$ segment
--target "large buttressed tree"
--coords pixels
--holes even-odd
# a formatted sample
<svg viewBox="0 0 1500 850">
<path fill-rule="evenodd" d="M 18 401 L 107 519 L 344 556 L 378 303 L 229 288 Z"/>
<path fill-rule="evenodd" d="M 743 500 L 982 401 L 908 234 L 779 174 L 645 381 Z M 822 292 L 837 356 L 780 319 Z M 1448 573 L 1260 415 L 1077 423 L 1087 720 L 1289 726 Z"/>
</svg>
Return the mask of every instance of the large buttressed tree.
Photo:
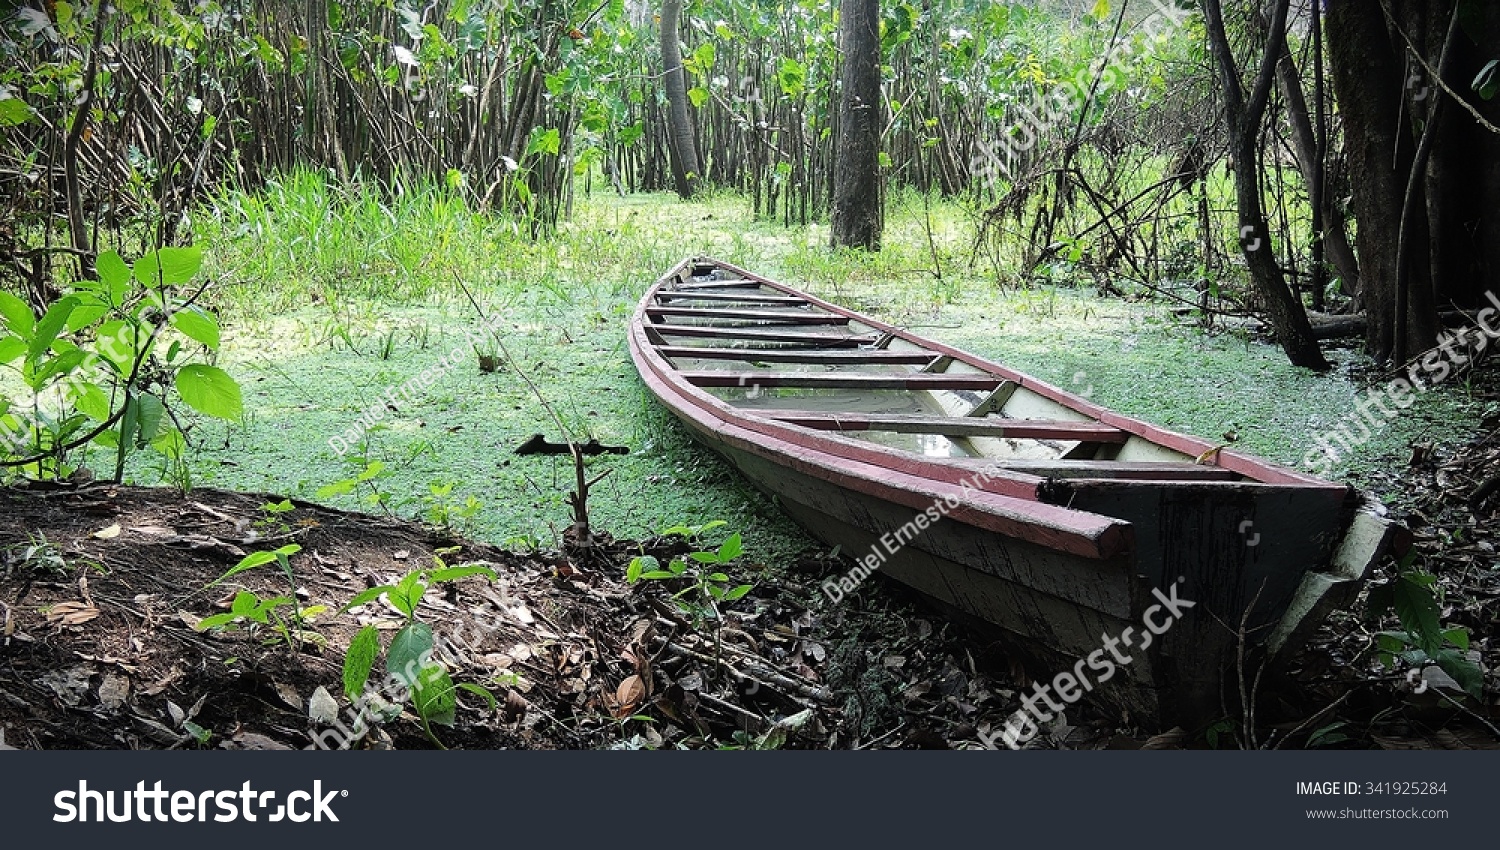
<svg viewBox="0 0 1500 850">
<path fill-rule="evenodd" d="M 879 250 L 883 214 L 880 187 L 879 155 L 884 112 L 880 95 L 881 71 L 881 53 L 879 0 L 841 0 L 839 29 L 843 56 L 841 75 L 842 86 L 832 208 L 832 242 L 835 247 L 845 246 Z"/>
<path fill-rule="evenodd" d="M 1367 349 L 1378 361 L 1399 363 L 1433 345 L 1438 331 L 1438 311 L 1444 307 L 1477 308 L 1487 304 L 1486 290 L 1500 294 L 1500 97 L 1500 4 L 1489 0 L 1327 0 L 1325 4 L 1331 68 L 1349 161 L 1364 305 L 1368 315 Z"/>
</svg>

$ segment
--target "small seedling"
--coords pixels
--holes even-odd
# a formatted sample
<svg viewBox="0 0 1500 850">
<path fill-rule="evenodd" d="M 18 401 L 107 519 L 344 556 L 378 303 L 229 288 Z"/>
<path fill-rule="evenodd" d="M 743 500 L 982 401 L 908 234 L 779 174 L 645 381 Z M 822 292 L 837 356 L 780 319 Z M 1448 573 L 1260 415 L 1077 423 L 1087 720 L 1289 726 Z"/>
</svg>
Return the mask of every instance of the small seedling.
<svg viewBox="0 0 1500 850">
<path fill-rule="evenodd" d="M 227 626 L 245 619 L 272 628 L 285 639 L 289 649 L 296 652 L 300 644 L 311 640 L 316 642 L 320 639 L 305 631 L 305 627 L 327 608 L 321 605 L 302 607 L 298 600 L 295 574 L 289 558 L 302 550 L 298 544 L 289 544 L 274 550 L 253 552 L 246 556 L 236 565 L 209 585 L 211 587 L 243 572 L 272 563 L 278 564 L 289 585 L 290 595 L 263 600 L 251 591 L 242 591 L 236 595 L 227 614 L 214 615 L 199 621 L 198 630 Z M 289 623 L 281 619 L 276 609 L 291 604 L 294 613 Z"/>
<path fill-rule="evenodd" d="M 716 549 L 690 552 L 686 559 L 674 557 L 664 569 L 655 556 L 645 555 L 633 558 L 627 568 L 626 579 L 631 585 L 643 580 L 681 581 L 687 585 L 671 596 L 672 601 L 699 626 L 710 619 L 714 624 L 716 647 L 716 670 L 721 666 L 722 650 L 722 616 L 718 604 L 734 602 L 744 597 L 753 587 L 748 584 L 733 585 L 728 575 L 719 569 L 742 555 L 742 539 L 740 533 L 734 533 Z M 666 533 L 679 533 L 679 529 L 692 539 L 706 530 L 725 525 L 721 520 L 699 526 L 677 526 L 667 529 Z"/>
<path fill-rule="evenodd" d="M 498 704 L 493 694 L 481 686 L 469 683 L 455 684 L 445 666 L 432 658 L 436 640 L 432 627 L 418 618 L 418 608 L 428 588 L 434 584 L 480 575 L 494 582 L 498 577 L 491 567 L 476 564 L 448 567 L 440 556 L 453 550 L 442 550 L 434 556 L 434 566 L 409 572 L 393 585 L 383 585 L 360 592 L 340 609 L 340 613 L 385 597 L 388 603 L 406 618 L 406 625 L 395 635 L 386 651 L 386 673 L 406 691 L 427 735 L 437 746 L 442 747 L 430 724 L 452 726 L 455 720 L 457 690 L 462 689 L 482 697 L 493 710 Z M 380 648 L 379 634 L 374 625 L 366 625 L 351 642 L 343 665 L 343 684 L 345 695 L 352 700 L 362 700 Z"/>
</svg>

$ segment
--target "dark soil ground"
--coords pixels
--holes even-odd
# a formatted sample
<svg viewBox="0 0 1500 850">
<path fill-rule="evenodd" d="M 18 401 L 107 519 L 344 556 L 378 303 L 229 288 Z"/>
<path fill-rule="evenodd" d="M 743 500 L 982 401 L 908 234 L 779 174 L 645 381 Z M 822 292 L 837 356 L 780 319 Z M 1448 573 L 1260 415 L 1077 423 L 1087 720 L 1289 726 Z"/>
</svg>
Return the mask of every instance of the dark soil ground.
<svg viewBox="0 0 1500 850">
<path fill-rule="evenodd" d="M 571 748 L 971 748 L 1015 710 L 1026 680 L 997 643 L 950 622 L 890 582 L 873 582 L 837 607 L 820 602 L 819 580 L 846 567 L 812 552 L 786 570 L 750 565 L 758 577 L 753 592 L 728 607 L 722 632 L 681 612 L 661 580 L 626 584 L 624 565 L 642 551 L 667 559 L 688 549 L 681 539 L 607 543 L 590 551 L 520 554 L 446 537 L 415 524 L 298 503 L 287 513 L 265 511 L 278 497 L 199 490 L 190 493 L 95 484 L 77 487 L 37 485 L 0 490 L 0 745 L 25 748 L 303 748 L 351 741 L 355 747 Z M 1219 747 L 1500 748 L 1497 676 L 1488 672 L 1484 701 L 1472 699 L 1437 672 L 1383 669 L 1371 648 L 1374 631 L 1394 625 L 1338 613 L 1308 649 L 1258 680 L 1253 720 L 1241 704 L 1225 706 L 1225 721 L 1206 730 L 1135 728 L 1085 707 L 1032 745 L 1065 748 Z M 1415 447 L 1409 468 L 1390 473 L 1424 563 L 1445 593 L 1443 621 L 1472 632 L 1471 656 L 1493 672 L 1500 661 L 1500 553 L 1500 420 L 1467 447 Z M 410 710 L 364 729 L 342 691 L 343 653 L 359 627 L 374 623 L 387 646 L 403 620 L 383 600 L 337 614 L 354 594 L 430 564 L 443 549 L 446 564 L 485 563 L 498 574 L 433 586 L 419 611 L 441 637 L 439 658 L 457 682 L 483 686 L 496 700 L 461 691 L 455 724 L 426 731 Z M 224 611 L 239 589 L 267 598 L 289 591 L 275 563 L 209 586 L 248 553 L 295 542 L 302 548 L 292 559 L 300 604 L 329 606 L 293 645 L 267 627 L 199 632 L 198 619 Z M 1387 564 L 1375 584 L 1395 574 Z"/>
</svg>

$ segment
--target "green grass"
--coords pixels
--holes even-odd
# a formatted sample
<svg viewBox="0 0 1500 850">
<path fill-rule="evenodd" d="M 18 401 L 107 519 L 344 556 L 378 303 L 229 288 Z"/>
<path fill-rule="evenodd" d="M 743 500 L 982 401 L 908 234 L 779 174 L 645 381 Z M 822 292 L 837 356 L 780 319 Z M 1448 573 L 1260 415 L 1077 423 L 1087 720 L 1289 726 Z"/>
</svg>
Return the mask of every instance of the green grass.
<svg viewBox="0 0 1500 850">
<path fill-rule="evenodd" d="M 750 218 L 745 200 L 721 195 L 688 204 L 666 196 L 581 198 L 576 215 L 552 242 L 532 243 L 501 218 L 476 214 L 438 189 L 409 190 L 390 199 L 365 188 L 332 188 L 313 175 L 296 173 L 258 195 L 222 196 L 197 216 L 198 236 L 222 285 L 216 296 L 229 324 L 220 361 L 245 388 L 247 415 L 243 424 L 196 423 L 192 432 L 194 484 L 315 497 L 319 489 L 357 471 L 328 444 L 386 390 L 432 366 L 482 324 L 457 282 L 472 288 L 516 361 L 576 435 L 631 447 L 631 455 L 592 459 L 590 471 L 612 470 L 592 498 L 596 526 L 619 536 L 642 536 L 669 524 L 723 519 L 746 535 L 747 551 L 772 561 L 810 542 L 715 456 L 697 445 L 642 389 L 624 347 L 625 322 L 640 292 L 666 268 L 689 253 L 721 256 L 1033 374 L 1126 413 L 1213 440 L 1232 429 L 1240 447 L 1290 465 L 1298 464 L 1311 438 L 1351 411 L 1357 388 L 1348 376 L 1359 358 L 1334 351 L 1340 371 L 1322 377 L 1289 366 L 1278 349 L 1226 332 L 1205 335 L 1162 306 L 1102 299 L 1080 289 L 1039 284 L 1002 288 L 966 264 L 972 229 L 964 210 L 938 203 L 930 211 L 942 278 L 937 279 L 921 199 L 901 198 L 891 206 L 884 251 L 877 255 L 828 251 L 826 226 L 792 229 Z M 411 404 L 402 401 L 370 435 L 367 456 L 387 465 L 376 482 L 397 514 L 421 517 L 430 506 L 429 485 L 452 482 L 454 504 L 472 496 L 484 504 L 469 530 L 490 541 L 554 543 L 570 516 L 564 499 L 573 477 L 566 458 L 515 456 L 512 450 L 534 432 L 559 435 L 533 393 L 512 370 L 483 375 L 469 358 Z M 1458 391 L 1426 396 L 1335 472 L 1358 483 L 1378 483 L 1381 468 L 1400 467 L 1410 440 L 1456 440 L 1476 422 L 1477 414 Z M 345 508 L 364 504 L 357 494 L 326 499 Z M 154 481 L 148 462 L 134 470 L 143 484 Z"/>
</svg>

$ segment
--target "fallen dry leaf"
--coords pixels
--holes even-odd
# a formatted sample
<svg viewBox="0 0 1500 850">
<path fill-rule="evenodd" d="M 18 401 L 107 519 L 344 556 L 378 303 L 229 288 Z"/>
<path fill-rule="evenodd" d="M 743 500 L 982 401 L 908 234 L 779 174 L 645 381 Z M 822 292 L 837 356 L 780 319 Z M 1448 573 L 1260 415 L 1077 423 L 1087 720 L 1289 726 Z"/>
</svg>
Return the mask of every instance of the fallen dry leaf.
<svg viewBox="0 0 1500 850">
<path fill-rule="evenodd" d="M 46 620 L 50 625 L 59 626 L 75 626 L 80 625 L 96 618 L 100 613 L 99 609 L 85 603 L 68 601 L 55 604 L 46 611 Z"/>
<path fill-rule="evenodd" d="M 628 717 L 640 703 L 646 698 L 647 688 L 640 676 L 632 674 L 621 682 L 616 691 L 615 696 L 618 705 L 614 713 L 617 718 Z"/>
<path fill-rule="evenodd" d="M 107 675 L 98 690 L 100 702 L 103 707 L 112 711 L 117 710 L 123 706 L 129 694 L 130 688 L 130 680 L 124 676 L 112 673 Z"/>
<path fill-rule="evenodd" d="M 117 523 L 92 533 L 91 536 L 97 539 L 104 540 L 116 539 L 121 533 L 121 526 Z"/>
</svg>

